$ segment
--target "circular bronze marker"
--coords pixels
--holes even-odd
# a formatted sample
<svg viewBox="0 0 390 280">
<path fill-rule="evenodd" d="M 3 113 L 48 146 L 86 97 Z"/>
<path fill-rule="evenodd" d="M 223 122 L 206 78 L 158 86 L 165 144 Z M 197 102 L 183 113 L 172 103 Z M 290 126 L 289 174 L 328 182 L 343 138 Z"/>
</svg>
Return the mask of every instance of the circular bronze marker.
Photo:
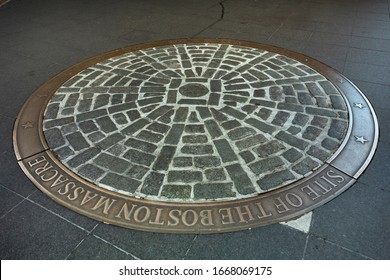
<svg viewBox="0 0 390 280">
<path fill-rule="evenodd" d="M 107 223 L 147 231 L 185 233 L 210 233 L 240 230 L 296 218 L 330 200 L 351 186 L 368 165 L 375 151 L 378 139 L 378 124 L 372 107 L 364 95 L 349 80 L 326 65 L 300 54 L 275 47 L 244 41 L 209 39 L 182 39 L 142 44 L 106 53 L 79 63 L 49 80 L 36 90 L 23 107 L 15 123 L 14 134 L 14 148 L 20 166 L 37 187 L 59 203 L 77 212 Z"/>
</svg>

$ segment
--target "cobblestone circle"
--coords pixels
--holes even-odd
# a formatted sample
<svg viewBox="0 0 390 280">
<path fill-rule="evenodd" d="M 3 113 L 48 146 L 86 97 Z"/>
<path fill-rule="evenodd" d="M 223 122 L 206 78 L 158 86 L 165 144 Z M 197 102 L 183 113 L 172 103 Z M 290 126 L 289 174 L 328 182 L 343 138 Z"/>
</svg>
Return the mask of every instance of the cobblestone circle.
<svg viewBox="0 0 390 280">
<path fill-rule="evenodd" d="M 157 200 L 181 202 L 196 202 L 232 200 L 255 196 L 261 193 L 285 186 L 310 174 L 332 156 L 343 140 L 348 127 L 348 113 L 342 94 L 321 74 L 294 59 L 275 53 L 253 48 L 224 44 L 198 43 L 162 46 L 139 50 L 105 60 L 78 73 L 60 87 L 47 105 L 44 115 L 43 128 L 46 140 L 58 159 L 75 173 L 100 187 L 131 196 Z"/>
</svg>

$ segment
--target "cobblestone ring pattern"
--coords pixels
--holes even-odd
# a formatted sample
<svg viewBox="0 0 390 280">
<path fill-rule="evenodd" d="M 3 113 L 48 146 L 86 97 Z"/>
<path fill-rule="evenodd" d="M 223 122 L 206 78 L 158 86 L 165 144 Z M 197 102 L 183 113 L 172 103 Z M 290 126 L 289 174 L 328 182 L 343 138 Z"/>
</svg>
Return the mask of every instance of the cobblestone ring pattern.
<svg viewBox="0 0 390 280">
<path fill-rule="evenodd" d="M 103 188 L 128 195 L 149 199 L 182 202 L 198 202 L 242 199 L 285 186 L 310 174 L 332 156 L 343 140 L 348 127 L 348 111 L 342 95 L 327 78 L 300 62 L 280 54 L 254 48 L 226 44 L 198 43 L 154 47 L 131 52 L 102 61 L 80 72 L 61 86 L 51 98 L 44 115 L 44 133 L 50 147 L 64 164 L 75 173 Z"/>
<path fill-rule="evenodd" d="M 217 233 L 246 229 L 294 219 L 333 199 L 351 186 L 367 167 L 376 150 L 379 134 L 379 127 L 373 107 L 363 93 L 344 76 L 318 61 L 291 51 L 257 43 L 226 39 L 178 39 L 141 44 L 111 51 L 75 64 L 47 81 L 33 93 L 23 106 L 15 122 L 13 133 L 13 140 L 16 157 L 22 170 L 41 191 L 60 204 L 88 217 L 119 226 L 146 231 L 170 233 Z"/>
</svg>

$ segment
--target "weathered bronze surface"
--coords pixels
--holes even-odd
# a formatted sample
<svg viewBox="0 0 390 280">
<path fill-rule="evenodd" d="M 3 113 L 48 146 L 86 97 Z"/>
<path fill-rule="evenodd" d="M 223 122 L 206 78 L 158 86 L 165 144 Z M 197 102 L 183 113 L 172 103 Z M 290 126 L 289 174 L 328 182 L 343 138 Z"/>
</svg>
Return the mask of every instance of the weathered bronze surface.
<svg viewBox="0 0 390 280">
<path fill-rule="evenodd" d="M 347 78 L 320 62 L 300 54 L 275 47 L 244 41 L 212 39 L 183 39 L 156 42 L 138 45 L 109 52 L 87 60 L 75 65 L 49 80 L 36 90 L 24 105 L 15 123 L 13 135 L 15 153 L 20 166 L 33 183 L 42 191 L 59 203 L 79 213 L 107 223 L 135 229 L 157 232 L 190 233 L 211 233 L 241 230 L 296 218 L 334 198 L 353 184 L 368 165 L 373 156 L 377 145 L 379 130 L 375 114 L 368 100 Z M 44 111 L 49 101 L 58 88 L 65 82 L 79 72 L 105 59 L 134 51 L 152 47 L 176 44 L 207 43 L 227 44 L 251 47 L 281 54 L 305 64 L 324 76 L 342 93 L 348 108 L 349 120 L 349 127 L 343 142 L 330 159 L 320 168 L 310 175 L 287 186 L 252 197 L 237 200 L 201 203 L 180 203 L 141 199 L 107 190 L 90 183 L 71 171 L 58 160 L 48 146 L 42 128 Z M 199 85 L 195 95 L 202 97 L 204 89 Z M 191 95 L 189 90 L 184 93 Z"/>
</svg>

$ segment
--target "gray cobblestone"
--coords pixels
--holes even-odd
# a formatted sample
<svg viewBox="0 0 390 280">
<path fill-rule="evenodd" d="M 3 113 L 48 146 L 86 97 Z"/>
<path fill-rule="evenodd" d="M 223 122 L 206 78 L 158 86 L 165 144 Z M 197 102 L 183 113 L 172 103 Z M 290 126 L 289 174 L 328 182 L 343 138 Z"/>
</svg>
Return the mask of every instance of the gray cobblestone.
<svg viewBox="0 0 390 280">
<path fill-rule="evenodd" d="M 272 120 L 272 124 L 278 125 L 279 126 L 283 126 L 286 121 L 287 121 L 290 116 L 290 113 L 282 111 L 278 111 L 273 121 Z"/>
<path fill-rule="evenodd" d="M 182 147 L 181 152 L 185 154 L 200 155 L 208 154 L 212 154 L 213 153 L 213 149 L 211 145 L 186 145 Z"/>
<path fill-rule="evenodd" d="M 154 144 L 143 141 L 137 139 L 131 138 L 129 138 L 125 143 L 125 145 L 145 152 L 152 154 L 157 148 L 158 147 Z"/>
<path fill-rule="evenodd" d="M 170 198 L 173 199 L 188 199 L 191 197 L 192 187 L 189 185 L 164 185 L 162 189 L 161 195 L 164 197 Z"/>
<path fill-rule="evenodd" d="M 193 166 L 193 158 L 191 157 L 175 157 L 173 160 L 173 166 L 176 167 L 189 167 Z"/>
<path fill-rule="evenodd" d="M 345 121 L 333 119 L 328 133 L 329 136 L 337 139 L 341 141 L 344 136 L 345 132 L 347 128 L 347 122 Z"/>
<path fill-rule="evenodd" d="M 254 146 L 262 143 L 266 141 L 267 140 L 262 134 L 259 134 L 252 136 L 236 142 L 235 144 L 238 148 L 239 150 L 243 150 Z"/>
<path fill-rule="evenodd" d="M 114 122 L 112 122 L 111 118 L 107 116 L 106 117 L 98 118 L 96 121 L 98 125 L 99 125 L 101 130 L 106 133 L 112 132 L 116 130 L 117 128 Z"/>
<path fill-rule="evenodd" d="M 226 180 L 226 175 L 223 168 L 212 168 L 210 169 L 206 169 L 205 171 L 205 175 L 207 179 L 214 182 L 218 181 L 222 181 Z"/>
<path fill-rule="evenodd" d="M 65 144 L 66 143 L 60 130 L 61 129 L 55 128 L 51 128 L 53 129 L 47 130 L 45 132 L 45 137 L 49 145 L 52 149 L 56 149 L 56 148 L 61 146 Z"/>
<path fill-rule="evenodd" d="M 142 130 L 135 136 L 139 139 L 144 140 L 150 142 L 156 143 L 160 142 L 163 138 L 164 137 L 162 134 L 156 133 L 146 130 Z"/>
<path fill-rule="evenodd" d="M 190 125 L 186 125 L 185 128 L 185 132 L 188 133 L 203 133 L 205 132 L 204 125 L 198 125 L 192 124 Z"/>
<path fill-rule="evenodd" d="M 90 164 L 85 164 L 87 165 L 83 165 L 78 171 L 81 176 L 85 176 L 88 179 L 95 181 L 102 176 L 105 172 L 103 169 L 101 169 L 94 165 Z"/>
<path fill-rule="evenodd" d="M 292 123 L 300 126 L 305 126 L 309 119 L 309 116 L 299 113 L 297 113 L 292 121 Z"/>
<path fill-rule="evenodd" d="M 263 173 L 267 172 L 273 169 L 281 166 L 284 164 L 282 160 L 278 157 L 271 157 L 269 158 L 260 160 L 253 163 L 249 165 L 250 169 L 256 174 L 259 175 Z"/>
<path fill-rule="evenodd" d="M 334 140 L 334 139 L 329 138 L 325 138 L 321 143 L 321 146 L 328 150 L 334 150 L 339 146 L 339 142 Z"/>
<path fill-rule="evenodd" d="M 67 146 L 60 148 L 55 150 L 55 152 L 57 156 L 60 160 L 64 160 L 71 156 L 75 154 L 73 150 Z"/>
<path fill-rule="evenodd" d="M 155 156 L 153 155 L 138 151 L 136 150 L 130 149 L 124 154 L 124 158 L 128 159 L 129 160 L 133 163 L 149 166 L 154 162 L 155 158 Z"/>
<path fill-rule="evenodd" d="M 95 123 L 91 120 L 86 121 L 82 122 L 81 122 L 78 124 L 83 133 L 85 133 L 87 134 L 98 130 L 98 128 Z"/>
<path fill-rule="evenodd" d="M 322 130 L 316 127 L 312 126 L 308 126 L 305 130 L 302 135 L 303 138 L 313 141 L 316 140 L 318 136 L 322 133 Z"/>
<path fill-rule="evenodd" d="M 229 165 L 225 167 L 230 177 L 233 181 L 236 188 L 239 193 L 244 195 L 247 194 L 253 193 L 255 190 L 253 185 L 247 174 L 242 168 L 240 164 L 232 164 L 234 165 Z"/>
<path fill-rule="evenodd" d="M 199 183 L 194 185 L 194 198 L 199 199 L 213 199 L 229 197 L 235 197 L 235 194 L 232 190 L 233 183 Z"/>
<path fill-rule="evenodd" d="M 283 131 L 281 131 L 275 135 L 276 138 L 283 141 L 288 144 L 297 148 L 301 150 L 303 150 L 308 146 L 308 142 L 289 134 Z"/>
<path fill-rule="evenodd" d="M 80 132 L 76 132 L 66 136 L 66 138 L 69 142 L 72 147 L 75 151 L 79 151 L 89 147 L 89 145 L 88 143 Z"/>
<path fill-rule="evenodd" d="M 327 124 L 328 120 L 327 118 L 316 116 L 314 116 L 311 122 L 312 125 L 322 128 L 325 128 Z"/>
<path fill-rule="evenodd" d="M 184 124 L 173 124 L 172 127 L 169 132 L 164 141 L 167 144 L 173 145 L 177 145 L 179 142 L 182 134 L 184 130 Z"/>
<path fill-rule="evenodd" d="M 105 136 L 102 132 L 98 131 L 93 133 L 92 132 L 89 136 L 88 134 L 88 139 L 93 142 L 97 142 L 105 138 Z"/>
<path fill-rule="evenodd" d="M 322 149 L 315 146 L 311 146 L 307 152 L 307 154 L 308 154 L 316 158 L 317 158 L 322 161 L 326 161 L 330 156 L 330 153 Z"/>
<path fill-rule="evenodd" d="M 158 195 L 160 190 L 161 185 L 162 186 L 165 175 L 155 172 L 151 172 L 144 180 L 141 191 L 142 191 L 142 193 L 149 195 Z"/>
<path fill-rule="evenodd" d="M 305 175 L 312 171 L 319 166 L 319 163 L 315 161 L 309 157 L 307 157 L 300 161 L 299 163 L 292 167 L 293 170 L 299 174 L 304 175 Z"/>
<path fill-rule="evenodd" d="M 115 188 L 119 190 L 130 192 L 135 192 L 135 191 L 141 183 L 141 182 L 138 181 L 128 177 L 123 176 L 113 173 L 108 173 L 100 182 L 104 184 Z"/>
<path fill-rule="evenodd" d="M 295 176 L 288 170 L 282 170 L 265 176 L 261 179 L 257 181 L 257 183 L 261 189 L 265 190 L 269 190 L 289 181 L 295 179 Z"/>
<path fill-rule="evenodd" d="M 182 139 L 183 143 L 207 143 L 208 141 L 208 139 L 206 135 L 186 135 L 185 137 L 184 135 Z"/>
<path fill-rule="evenodd" d="M 213 156 L 203 156 L 199 157 L 194 157 L 194 161 L 195 167 L 200 168 L 206 168 L 213 167 L 217 167 L 221 165 L 221 161 L 219 157 Z"/>
<path fill-rule="evenodd" d="M 248 151 L 242 151 L 244 152 L 240 152 L 239 155 L 243 158 L 246 163 L 249 163 L 255 160 L 255 157 L 252 152 Z"/>
<path fill-rule="evenodd" d="M 176 146 L 163 146 L 153 166 L 153 169 L 156 170 L 168 170 L 168 168 L 174 156 L 176 150 Z"/>
<path fill-rule="evenodd" d="M 248 118 L 250 119 L 245 120 L 246 123 L 254 127 L 263 132 L 271 134 L 272 133 L 276 130 L 275 127 L 272 126 L 266 123 L 259 120 L 252 118 Z"/>
<path fill-rule="evenodd" d="M 202 172 L 198 171 L 186 171 L 188 170 L 178 171 L 173 170 L 168 172 L 168 182 L 180 182 L 187 183 L 198 182 L 202 181 L 203 177 Z"/>
<path fill-rule="evenodd" d="M 276 153 L 280 152 L 280 151 L 285 149 L 285 146 L 278 141 L 274 140 L 262 145 L 259 145 L 255 150 L 255 151 L 259 157 L 264 158 Z"/>
<path fill-rule="evenodd" d="M 74 168 L 79 166 L 87 161 L 91 159 L 100 153 L 100 149 L 93 147 L 79 153 L 69 160 L 67 163 L 70 167 Z"/>
<path fill-rule="evenodd" d="M 303 154 L 295 149 L 294 148 L 290 148 L 290 149 L 286 151 L 281 155 L 290 162 L 292 163 L 295 162 L 303 156 Z"/>
<path fill-rule="evenodd" d="M 127 173 L 129 176 L 138 180 L 142 180 L 143 178 L 149 170 L 150 169 L 143 166 L 137 165 L 132 165 L 128 171 Z"/>
<path fill-rule="evenodd" d="M 215 140 L 213 141 L 216 148 L 223 162 L 230 162 L 234 161 L 238 159 L 237 156 L 231 147 L 229 143 L 226 139 L 222 139 L 218 140 Z"/>
<path fill-rule="evenodd" d="M 121 133 L 116 133 L 107 137 L 101 141 L 97 143 L 98 144 L 96 145 L 105 150 L 114 145 L 125 138 Z"/>
<path fill-rule="evenodd" d="M 126 171 L 130 166 L 130 163 L 124 160 L 114 156 L 104 153 L 100 153 L 94 160 L 95 164 L 110 170 L 117 173 L 122 173 Z"/>
</svg>

